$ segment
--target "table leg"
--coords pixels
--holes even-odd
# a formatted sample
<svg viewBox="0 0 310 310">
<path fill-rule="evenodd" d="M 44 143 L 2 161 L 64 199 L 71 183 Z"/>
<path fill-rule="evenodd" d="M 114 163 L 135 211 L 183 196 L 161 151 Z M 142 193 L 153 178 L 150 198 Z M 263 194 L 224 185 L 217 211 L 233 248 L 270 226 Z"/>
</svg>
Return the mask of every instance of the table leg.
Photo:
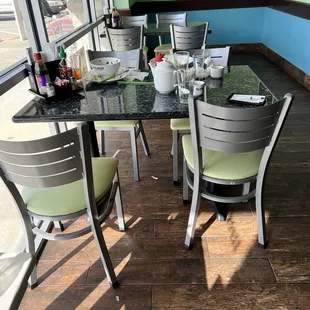
<svg viewBox="0 0 310 310">
<path fill-rule="evenodd" d="M 87 122 L 87 123 L 89 127 L 90 132 L 91 146 L 92 156 L 95 157 L 100 157 L 98 144 L 94 122 L 92 121 Z"/>
</svg>

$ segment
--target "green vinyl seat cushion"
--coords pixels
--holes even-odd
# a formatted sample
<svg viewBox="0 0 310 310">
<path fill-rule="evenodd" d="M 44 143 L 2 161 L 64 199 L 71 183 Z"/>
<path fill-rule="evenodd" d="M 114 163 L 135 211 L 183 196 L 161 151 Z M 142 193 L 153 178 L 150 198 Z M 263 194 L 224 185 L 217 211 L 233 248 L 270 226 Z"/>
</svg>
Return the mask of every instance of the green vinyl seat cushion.
<svg viewBox="0 0 310 310">
<path fill-rule="evenodd" d="M 84 210 L 86 208 L 86 204 L 84 196 L 83 180 L 79 180 L 71 183 L 59 186 L 47 188 L 38 188 L 24 187 L 22 193 L 23 198 L 28 210 L 38 215 L 47 216 L 59 216 L 73 213 Z M 110 158 L 92 158 L 92 162 L 95 197 L 97 201 L 106 194 L 110 188 L 118 166 L 118 160 L 115 158 Z"/>
<path fill-rule="evenodd" d="M 96 121 L 94 122 L 96 129 L 103 128 L 118 128 L 131 128 L 136 126 L 138 122 L 137 120 L 122 120 L 118 121 Z"/>
<path fill-rule="evenodd" d="M 170 122 L 170 126 L 171 130 L 190 130 L 190 123 L 188 118 L 183 118 L 179 119 L 171 119 Z"/>
<path fill-rule="evenodd" d="M 203 174 L 205 176 L 217 179 L 228 180 L 239 180 L 254 176 L 258 173 L 260 163 L 263 152 L 263 150 L 259 150 L 251 152 L 243 153 L 227 153 L 219 152 L 202 148 Z M 185 158 L 189 166 L 194 170 L 194 159 L 193 152 L 191 135 L 183 135 L 182 140 L 183 150 Z"/>
<path fill-rule="evenodd" d="M 163 44 L 158 46 L 154 49 L 155 54 L 156 53 L 170 53 L 171 49 L 172 49 L 172 45 L 170 44 Z"/>
</svg>

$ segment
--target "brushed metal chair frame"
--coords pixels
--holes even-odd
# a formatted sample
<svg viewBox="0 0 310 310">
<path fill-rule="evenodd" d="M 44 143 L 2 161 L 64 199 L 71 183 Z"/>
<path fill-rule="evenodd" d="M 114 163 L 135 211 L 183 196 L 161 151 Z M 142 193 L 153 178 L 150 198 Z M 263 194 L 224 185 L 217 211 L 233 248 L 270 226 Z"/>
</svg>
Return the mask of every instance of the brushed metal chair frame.
<svg viewBox="0 0 310 310">
<path fill-rule="evenodd" d="M 198 48 L 205 49 L 209 23 L 205 22 L 204 24 L 198 26 L 190 27 L 184 27 L 171 24 L 170 26 L 170 30 L 172 46 L 173 51 L 194 49 Z"/>
<path fill-rule="evenodd" d="M 99 150 L 102 156 L 105 154 L 105 142 L 104 131 L 126 131 L 130 133 L 131 145 L 133 161 L 134 178 L 135 182 L 140 180 L 139 171 L 138 155 L 136 139 L 140 136 L 144 152 L 147 157 L 151 155 L 149 148 L 142 121 L 139 120 L 136 127 L 105 127 L 101 128 L 96 126 L 96 121 L 95 126 L 101 135 L 99 137 L 100 141 Z M 123 51 L 116 52 L 114 51 L 94 51 L 88 50 L 87 52 L 89 61 L 90 61 L 96 58 L 105 57 L 116 57 L 121 59 L 123 66 L 135 69 L 141 69 L 141 49 L 135 49 L 137 50 Z"/>
<path fill-rule="evenodd" d="M 179 184 L 179 173 L 178 168 L 179 170 L 178 158 L 179 154 L 178 149 L 178 143 L 180 135 L 186 134 L 190 133 L 190 128 L 182 130 L 172 130 L 172 145 L 171 154 L 173 161 L 173 181 L 175 185 Z M 230 51 L 230 46 L 227 46 L 223 48 L 213 48 L 205 49 L 205 51 L 206 55 L 210 55 L 215 65 L 221 65 L 227 68 L 229 59 Z M 202 49 L 195 49 L 193 50 L 189 50 L 190 54 L 192 55 L 196 53 L 202 53 Z M 245 191 L 246 192 L 249 185 L 245 185 L 244 189 Z"/>
<path fill-rule="evenodd" d="M 148 20 L 148 16 L 146 13 L 145 15 L 133 16 L 123 16 L 122 18 L 123 26 L 126 27 L 140 26 L 143 25 L 146 29 L 147 27 Z M 143 47 L 143 52 L 144 68 L 146 69 L 148 68 L 147 51 L 146 53 Z M 146 36 L 144 36 L 143 39 L 143 45 L 146 46 Z"/>
<path fill-rule="evenodd" d="M 117 171 L 108 192 L 97 202 L 95 198 L 91 157 L 90 135 L 88 125 L 81 122 L 76 128 L 54 136 L 38 140 L 20 142 L 0 141 L 0 176 L 10 192 L 14 200 L 24 225 L 26 244 L 26 252 L 30 253 L 35 256 L 34 234 L 48 240 L 64 240 L 73 239 L 84 235 L 92 231 L 96 242 L 107 278 L 113 288 L 118 287 L 118 283 L 103 235 L 101 225 L 109 215 L 115 201 L 118 220 L 120 230 L 125 231 L 125 225 L 119 180 Z M 29 211 L 20 193 L 15 184 L 28 187 L 45 188 L 63 185 L 82 179 L 86 205 L 85 209 L 71 214 L 55 216 L 42 216 Z M 76 218 L 87 213 L 90 225 L 72 233 L 55 234 L 42 231 L 39 226 L 44 221 L 61 221 Z M 29 279 L 29 283 L 32 288 L 37 285 L 36 267 L 34 269 Z M 102 214 L 98 214 L 98 206 L 103 202 L 107 202 L 106 207 Z M 36 219 L 31 222 L 31 218 Z"/>
<path fill-rule="evenodd" d="M 183 26 L 186 26 L 187 18 L 187 13 L 185 12 L 186 13 L 176 14 L 156 14 L 156 23 L 157 27 L 161 24 L 171 24 Z M 158 37 L 159 41 L 159 45 L 160 47 L 163 43 L 163 39 L 162 36 L 160 36 Z M 169 52 L 171 51 L 166 51 Z"/>
<path fill-rule="evenodd" d="M 144 25 L 136 26 L 128 28 L 122 29 L 120 29 L 106 28 L 111 51 L 128 51 L 138 49 L 143 49 L 144 28 Z"/>
<path fill-rule="evenodd" d="M 192 200 L 185 241 L 185 246 L 188 250 L 192 245 L 200 204 L 201 197 L 215 202 L 224 203 L 236 203 L 256 197 L 256 214 L 258 230 L 258 242 L 260 246 L 265 248 L 267 245 L 267 239 L 263 193 L 267 167 L 273 151 L 282 129 L 293 99 L 292 94 L 287 94 L 283 99 L 277 102 L 266 106 L 253 108 L 232 108 L 216 106 L 197 100 L 190 96 L 189 101 L 189 108 L 192 142 L 194 161 L 194 169 L 192 169 L 184 158 L 183 185 L 183 199 L 188 199 L 188 186 L 193 190 Z M 202 160 L 202 148 L 227 153 L 241 153 L 255 151 L 260 149 L 264 150 L 259 167 L 258 174 L 244 179 L 228 180 L 211 178 L 203 175 Z M 239 196 L 229 197 L 218 196 L 212 193 L 212 185 L 210 190 L 202 183 L 229 185 L 237 185 L 247 184 L 256 181 L 256 188 L 249 192 Z"/>
</svg>

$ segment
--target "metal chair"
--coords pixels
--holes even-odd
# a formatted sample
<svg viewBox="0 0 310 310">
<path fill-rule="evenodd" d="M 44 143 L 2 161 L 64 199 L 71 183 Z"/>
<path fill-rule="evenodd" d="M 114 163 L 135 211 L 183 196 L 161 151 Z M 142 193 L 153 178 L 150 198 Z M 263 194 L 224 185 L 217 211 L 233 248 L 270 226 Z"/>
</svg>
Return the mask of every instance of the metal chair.
<svg viewBox="0 0 310 310">
<path fill-rule="evenodd" d="M 123 16 L 122 18 L 123 26 L 126 27 L 140 26 L 143 25 L 146 29 L 147 27 L 148 20 L 148 16 L 146 13 L 145 15 L 135 16 Z M 143 52 L 144 66 L 147 70 L 148 67 L 148 65 L 147 58 L 148 48 L 146 45 L 146 36 L 144 36 L 143 41 Z"/>
<path fill-rule="evenodd" d="M 179 181 L 178 168 L 178 142 L 180 134 L 185 134 L 190 132 L 190 124 L 188 118 L 183 118 L 181 119 L 171 119 L 170 123 L 170 127 L 172 131 L 172 149 L 171 154 L 173 158 L 173 182 L 177 185 Z M 230 46 L 227 46 L 223 48 L 214 48 L 206 49 L 205 52 L 206 55 L 211 57 L 215 65 L 221 65 L 227 68 L 229 58 L 230 50 Z M 189 51 L 191 55 L 198 53 L 202 53 L 202 49 L 197 49 L 195 50 L 191 50 Z"/>
<path fill-rule="evenodd" d="M 208 22 L 201 25 L 192 27 L 185 27 L 174 25 L 170 25 L 170 32 L 171 36 L 172 48 L 174 51 L 179 50 L 187 50 L 194 49 L 198 48 L 205 49 L 206 41 L 208 30 Z"/>
<path fill-rule="evenodd" d="M 136 26 L 129 28 L 124 29 L 120 29 L 106 28 L 109 42 L 111 50 L 114 51 L 126 51 L 138 49 L 143 49 L 143 39 L 144 27 L 145 26 L 141 25 L 140 26 Z"/>
<path fill-rule="evenodd" d="M 171 25 L 171 24 L 183 26 L 186 26 L 187 13 L 184 13 L 180 14 L 156 14 L 156 19 L 157 27 L 158 27 L 162 24 L 167 24 Z M 166 54 L 170 53 L 172 46 L 171 44 L 163 44 L 163 37 L 159 35 L 159 46 L 154 49 L 155 53 L 159 53 Z"/>
<path fill-rule="evenodd" d="M 118 160 L 114 158 L 91 158 L 90 137 L 88 126 L 82 122 L 78 127 L 57 135 L 38 140 L 19 142 L 0 141 L 0 176 L 14 199 L 25 226 L 26 252 L 35 256 L 34 234 L 47 240 L 66 240 L 79 237 L 92 231 L 95 239 L 108 280 L 113 288 L 119 286 L 102 233 L 101 225 L 109 215 L 115 200 L 120 230 L 125 230 L 125 226 L 118 174 Z M 50 221 L 55 222 L 76 218 L 87 213 L 89 226 L 70 233 L 56 234 L 46 232 L 40 229 L 41 221 Z M 29 283 L 33 288 L 37 283 L 36 268 L 34 268 L 29 279 Z M 15 184 L 25 186 L 21 192 Z"/>
<path fill-rule="evenodd" d="M 185 241 L 185 248 L 190 249 L 194 235 L 201 197 L 211 200 L 216 208 L 216 203 L 236 203 L 256 197 L 256 212 L 258 231 L 258 242 L 261 247 L 267 247 L 267 240 L 263 198 L 263 190 L 266 171 L 268 164 L 294 97 L 288 93 L 282 100 L 266 106 L 253 108 L 231 108 L 212 105 L 198 100 L 194 101 L 193 96 L 189 97 L 189 107 L 191 135 L 183 135 L 182 140 L 184 155 L 183 184 L 183 199 L 188 201 L 188 186 L 193 190 L 191 206 Z M 218 196 L 212 192 L 212 184 L 231 185 L 238 185 L 249 184 L 256 181 L 256 187 L 251 192 L 237 196 L 230 197 Z M 202 185 L 206 182 L 207 186 Z"/>
<path fill-rule="evenodd" d="M 143 125 L 141 120 L 123 120 L 119 121 L 96 121 L 95 124 L 96 129 L 100 132 L 100 152 L 102 155 L 105 154 L 105 144 L 104 131 L 126 131 L 130 132 L 131 144 L 133 161 L 134 177 L 135 182 L 140 180 L 139 173 L 138 155 L 136 139 L 140 135 L 145 154 L 150 157 L 150 152 L 148 144 L 144 130 Z M 140 69 L 141 61 L 141 48 L 136 50 L 124 51 L 120 52 L 110 51 L 107 52 L 103 51 L 87 51 L 89 60 L 90 61 L 97 58 L 104 57 L 116 57 L 121 59 L 121 65 L 125 67 L 136 69 Z"/>
<path fill-rule="evenodd" d="M 30 275 L 35 265 L 35 260 L 33 256 L 29 253 L 0 253 L 0 304 L 2 310 L 17 310 L 21 302 L 25 292 L 27 288 L 27 282 Z"/>
</svg>

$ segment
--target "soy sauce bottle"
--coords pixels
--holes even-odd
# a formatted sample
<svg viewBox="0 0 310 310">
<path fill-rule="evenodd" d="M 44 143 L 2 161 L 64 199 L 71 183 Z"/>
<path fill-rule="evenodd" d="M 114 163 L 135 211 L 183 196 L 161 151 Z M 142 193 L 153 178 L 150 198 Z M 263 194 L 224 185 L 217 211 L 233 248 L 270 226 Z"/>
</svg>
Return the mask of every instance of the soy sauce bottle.
<svg viewBox="0 0 310 310">
<path fill-rule="evenodd" d="M 35 78 L 37 83 L 39 94 L 43 96 L 47 96 L 47 88 L 46 90 L 47 83 L 51 82 L 50 81 L 50 78 L 49 73 L 42 58 L 41 53 L 35 53 L 34 56 L 35 64 L 34 68 L 35 74 Z"/>
</svg>

